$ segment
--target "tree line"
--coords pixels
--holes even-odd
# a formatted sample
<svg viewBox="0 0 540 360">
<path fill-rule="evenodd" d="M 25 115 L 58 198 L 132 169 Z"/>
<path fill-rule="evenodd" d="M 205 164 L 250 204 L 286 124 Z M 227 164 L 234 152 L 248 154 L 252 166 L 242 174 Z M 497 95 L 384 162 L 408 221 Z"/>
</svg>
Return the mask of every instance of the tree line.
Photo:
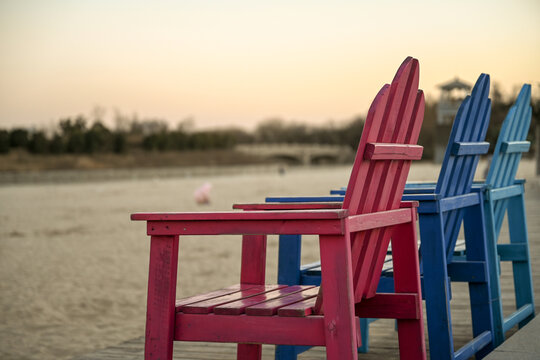
<svg viewBox="0 0 540 360">
<path fill-rule="evenodd" d="M 288 122 L 281 119 L 269 119 L 259 123 L 252 132 L 237 128 L 194 131 L 191 122 L 184 122 L 172 129 L 167 121 L 160 119 L 139 119 L 135 116 L 128 118 L 124 116 L 117 116 L 114 129 L 107 127 L 100 116 L 95 116 L 92 120 L 84 115 L 60 119 L 52 131 L 35 130 L 24 128 L 0 129 L 0 154 L 5 154 L 14 149 L 25 149 L 32 154 L 82 154 L 111 153 L 122 154 L 137 150 L 153 152 L 219 149 L 230 149 L 239 144 L 264 143 L 299 143 L 347 145 L 356 150 L 365 119 L 360 116 L 339 124 L 329 124 L 314 126 L 296 122 Z M 496 86 L 491 94 L 492 102 L 491 120 L 486 139 L 494 147 L 501 125 L 514 99 L 505 100 Z M 424 158 L 428 159 L 433 157 L 433 140 L 436 135 L 436 102 L 427 101 L 424 121 L 418 143 L 424 146 Z M 532 141 L 535 127 L 540 120 L 540 99 L 533 99 L 533 121 L 528 138 Z"/>
<path fill-rule="evenodd" d="M 23 149 L 33 154 L 65 154 L 126 153 L 137 149 L 147 151 L 174 151 L 224 149 L 230 149 L 239 144 L 264 143 L 307 143 L 330 144 L 347 144 L 355 148 L 364 121 L 360 116 L 341 126 L 326 125 L 318 126 L 309 126 L 305 124 L 286 122 L 280 119 L 271 119 L 261 122 L 254 131 L 233 128 L 210 130 L 192 130 L 190 124 L 181 123 L 176 129 L 170 129 L 168 121 L 155 119 L 131 119 L 112 129 L 99 119 L 91 121 L 83 115 L 59 120 L 53 131 L 35 130 L 19 127 L 11 129 L 0 129 L 0 153 L 5 154 L 14 149 Z"/>
</svg>

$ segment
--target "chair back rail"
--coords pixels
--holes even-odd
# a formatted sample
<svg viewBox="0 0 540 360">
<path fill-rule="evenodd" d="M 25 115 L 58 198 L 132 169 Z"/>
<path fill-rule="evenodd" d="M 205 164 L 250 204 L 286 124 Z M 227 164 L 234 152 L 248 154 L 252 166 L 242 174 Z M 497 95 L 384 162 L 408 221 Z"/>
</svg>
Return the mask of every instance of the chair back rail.
<svg viewBox="0 0 540 360">
<path fill-rule="evenodd" d="M 461 103 L 452 128 L 435 191 L 444 198 L 461 195 L 470 192 L 480 155 L 487 152 L 488 147 L 484 141 L 489 123 L 491 108 L 491 102 L 489 95 L 490 77 L 486 74 L 481 74 L 478 79 L 470 95 Z M 451 262 L 455 245 L 464 216 L 464 209 L 457 209 L 443 213 L 443 216 L 447 262 Z"/>
<path fill-rule="evenodd" d="M 416 145 L 423 119 L 425 102 L 423 92 L 418 90 L 419 76 L 419 65 L 417 60 L 409 57 L 402 63 L 391 84 L 383 86 L 370 107 L 362 134 L 343 204 L 343 209 L 348 209 L 350 215 L 354 215 L 394 209 L 398 209 L 412 159 L 420 159 L 422 148 Z M 354 234 L 352 238 L 353 282 L 355 289 L 355 301 L 374 296 L 382 269 L 391 235 L 391 229 L 383 228 Z"/>
<path fill-rule="evenodd" d="M 523 152 L 528 151 L 530 143 L 526 140 L 530 125 L 532 116 L 531 99 L 531 85 L 524 84 L 515 102 L 510 109 L 502 125 L 498 139 L 495 148 L 489 171 L 485 182 L 493 188 L 499 188 L 513 185 L 521 157 Z M 508 206 L 508 200 L 504 199 L 494 203 L 494 211 L 496 238 L 498 239 L 504 216 Z"/>
</svg>

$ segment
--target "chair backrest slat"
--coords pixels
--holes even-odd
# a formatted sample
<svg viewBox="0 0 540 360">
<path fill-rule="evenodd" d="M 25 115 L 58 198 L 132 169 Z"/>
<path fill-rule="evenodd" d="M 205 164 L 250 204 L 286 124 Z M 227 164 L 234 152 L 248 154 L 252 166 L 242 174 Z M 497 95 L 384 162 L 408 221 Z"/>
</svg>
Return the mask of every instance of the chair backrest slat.
<svg viewBox="0 0 540 360">
<path fill-rule="evenodd" d="M 491 102 L 489 95 L 490 77 L 486 74 L 481 74 L 476 83 L 470 95 L 461 104 L 456 116 L 449 139 L 436 188 L 436 192 L 443 197 L 452 197 L 470 192 L 480 155 L 487 152 L 489 145 L 484 141 L 489 123 L 491 108 Z M 447 261 L 451 261 L 464 214 L 463 208 L 444 213 L 443 218 L 447 256 Z"/>
<path fill-rule="evenodd" d="M 412 159 L 418 158 L 420 148 L 416 146 L 424 113 L 425 102 L 423 92 L 418 90 L 419 76 L 418 60 L 408 57 L 402 64 L 396 74 L 391 85 L 385 85 L 376 96 L 369 110 L 359 144 L 353 168 L 343 203 L 343 207 L 352 215 L 395 209 L 399 206 Z M 356 234 L 352 239 L 353 270 L 356 300 L 374 295 L 379 279 L 390 238 L 390 231 L 385 228 Z"/>
</svg>

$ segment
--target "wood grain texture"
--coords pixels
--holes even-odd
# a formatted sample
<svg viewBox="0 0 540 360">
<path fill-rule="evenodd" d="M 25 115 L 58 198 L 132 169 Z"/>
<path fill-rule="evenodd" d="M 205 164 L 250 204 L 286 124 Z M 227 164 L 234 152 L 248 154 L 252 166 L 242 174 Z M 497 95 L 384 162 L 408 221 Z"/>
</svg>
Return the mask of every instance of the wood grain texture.
<svg viewBox="0 0 540 360">
<path fill-rule="evenodd" d="M 309 288 L 300 292 L 297 292 L 285 297 L 278 298 L 255 305 L 248 307 L 245 311 L 246 315 L 255 316 L 271 316 L 277 314 L 277 311 L 281 308 L 307 299 L 311 299 L 317 296 L 319 292 L 318 288 L 312 287 L 314 288 Z"/>
<path fill-rule="evenodd" d="M 181 311 L 185 313 L 194 314 L 209 314 L 217 306 L 225 304 L 258 295 L 285 287 L 285 285 L 257 285 L 246 290 L 242 290 L 231 294 L 204 300 L 183 306 Z"/>
<path fill-rule="evenodd" d="M 244 235 L 242 240 L 241 273 L 240 282 L 243 284 L 256 284 L 261 285 L 265 283 L 266 265 L 266 252 L 267 240 L 265 235 Z"/>
<path fill-rule="evenodd" d="M 273 301 L 276 305 L 275 309 L 279 309 L 278 301 L 274 300 L 286 300 L 287 296 L 292 294 L 301 292 L 305 290 L 313 288 L 313 286 L 308 286 L 295 285 L 279 289 L 278 290 L 269 292 L 256 296 L 246 298 L 218 306 L 213 309 L 214 314 L 225 315 L 239 315 L 245 312 L 246 308 Z M 274 311 L 268 315 L 275 315 Z M 252 310 L 251 315 L 253 314 L 254 307 Z"/>
<path fill-rule="evenodd" d="M 385 143 L 368 143 L 363 157 L 367 160 L 420 160 L 423 152 L 423 147 L 418 145 Z"/>
<path fill-rule="evenodd" d="M 153 236 L 151 239 L 149 271 L 146 326 L 145 358 L 152 359 L 160 359 L 171 360 L 173 347 L 172 344 L 174 330 L 175 299 L 176 291 L 178 252 L 178 236 Z"/>
</svg>

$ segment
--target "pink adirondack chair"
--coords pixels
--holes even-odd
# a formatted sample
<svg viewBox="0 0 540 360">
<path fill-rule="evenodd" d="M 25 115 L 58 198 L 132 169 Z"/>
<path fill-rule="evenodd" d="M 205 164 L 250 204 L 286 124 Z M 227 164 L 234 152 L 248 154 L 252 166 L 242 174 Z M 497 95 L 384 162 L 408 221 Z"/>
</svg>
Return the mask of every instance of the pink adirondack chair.
<svg viewBox="0 0 540 360">
<path fill-rule="evenodd" d="M 132 220 L 147 220 L 147 232 L 151 237 L 145 352 L 145 359 L 172 359 L 173 341 L 238 342 L 237 355 L 238 359 L 261 359 L 261 344 L 326 346 L 328 360 L 357 359 L 357 348 L 360 344 L 358 317 L 394 318 L 398 320 L 399 348 L 402 359 L 426 359 L 418 262 L 415 203 L 400 203 L 411 161 L 421 157 L 422 148 L 416 144 L 424 112 L 424 96 L 418 89 L 419 68 L 417 59 L 407 58 L 400 67 L 391 85 L 384 85 L 375 98 L 368 114 L 342 208 L 308 209 L 300 210 L 180 213 L 138 213 L 131 216 Z M 175 300 L 179 237 L 185 235 L 216 235 L 235 234 L 243 235 L 240 284 L 181 300 Z M 267 234 L 319 234 L 322 277 L 322 287 L 265 285 L 266 238 Z M 392 242 L 395 276 L 395 294 L 377 294 L 376 290 L 390 238 Z"/>
</svg>

